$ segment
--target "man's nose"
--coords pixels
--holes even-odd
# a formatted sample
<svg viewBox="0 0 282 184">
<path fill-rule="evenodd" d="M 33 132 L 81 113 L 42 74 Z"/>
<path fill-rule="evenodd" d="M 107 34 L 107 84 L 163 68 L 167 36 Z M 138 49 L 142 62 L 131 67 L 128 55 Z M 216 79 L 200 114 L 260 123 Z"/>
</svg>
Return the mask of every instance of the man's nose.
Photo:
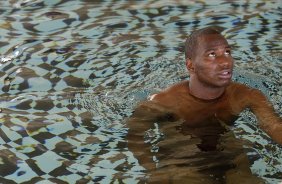
<svg viewBox="0 0 282 184">
<path fill-rule="evenodd" d="M 218 58 L 218 63 L 219 63 L 221 67 L 226 68 L 231 68 L 233 64 L 233 60 L 232 57 L 228 56 L 230 57 L 227 57 L 223 55 L 219 57 Z"/>
</svg>

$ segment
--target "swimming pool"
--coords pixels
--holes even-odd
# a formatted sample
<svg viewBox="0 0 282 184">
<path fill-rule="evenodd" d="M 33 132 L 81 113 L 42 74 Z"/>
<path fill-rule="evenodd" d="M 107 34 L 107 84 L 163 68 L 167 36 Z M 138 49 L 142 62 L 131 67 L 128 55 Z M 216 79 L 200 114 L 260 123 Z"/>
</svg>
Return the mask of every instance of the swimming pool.
<svg viewBox="0 0 282 184">
<path fill-rule="evenodd" d="M 269 97 L 277 111 L 282 115 L 282 103 L 281 4 L 276 1 L 253 0 L 255 1 L 240 0 L 231 2 L 226 0 L 208 1 L 174 1 L 170 0 L 124 1 L 105 0 L 101 1 L 56 0 L 11 0 L 0 2 L 0 52 L 1 56 L 0 65 L 0 109 L 0 181 L 4 183 L 138 183 L 147 175 L 127 147 L 125 118 L 129 116 L 137 102 L 146 99 L 148 95 L 173 83 L 187 78 L 184 63 L 183 42 L 188 33 L 195 29 L 209 25 L 217 25 L 225 28 L 224 33 L 234 48 L 233 55 L 235 59 L 235 72 L 234 79 L 260 89 Z M 234 129 L 237 136 L 252 141 L 252 147 L 246 146 L 251 160 L 253 173 L 265 179 L 267 183 L 279 183 L 282 179 L 282 148 L 272 143 L 264 133 L 255 127 L 255 118 L 246 110 L 237 121 L 237 125 Z"/>
</svg>

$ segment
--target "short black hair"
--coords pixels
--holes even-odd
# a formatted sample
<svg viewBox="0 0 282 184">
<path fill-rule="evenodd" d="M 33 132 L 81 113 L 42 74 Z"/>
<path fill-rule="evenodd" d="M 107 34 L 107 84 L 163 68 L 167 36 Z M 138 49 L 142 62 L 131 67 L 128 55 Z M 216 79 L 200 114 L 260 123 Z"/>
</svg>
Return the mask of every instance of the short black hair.
<svg viewBox="0 0 282 184">
<path fill-rule="evenodd" d="M 198 45 L 198 39 L 202 36 L 208 34 L 217 34 L 221 35 L 221 33 L 223 29 L 220 27 L 211 26 L 209 27 L 203 28 L 195 31 L 190 34 L 187 38 L 185 42 L 185 59 L 186 61 L 189 57 L 191 59 L 194 55 L 195 52 Z"/>
</svg>

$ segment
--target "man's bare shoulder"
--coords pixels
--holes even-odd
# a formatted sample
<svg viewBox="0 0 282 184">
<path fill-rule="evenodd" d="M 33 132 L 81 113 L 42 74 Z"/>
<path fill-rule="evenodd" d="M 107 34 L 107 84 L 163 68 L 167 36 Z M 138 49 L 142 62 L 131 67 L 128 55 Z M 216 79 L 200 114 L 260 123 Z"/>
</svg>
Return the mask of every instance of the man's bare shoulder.
<svg viewBox="0 0 282 184">
<path fill-rule="evenodd" d="M 231 82 L 231 83 L 226 89 L 227 92 L 239 97 L 246 96 L 246 95 L 249 96 L 251 94 L 255 94 L 257 93 L 262 94 L 260 90 L 255 88 L 253 88 L 245 84 L 236 82 Z"/>
<path fill-rule="evenodd" d="M 229 101 L 232 105 L 233 109 L 239 112 L 240 111 L 245 108 L 250 107 L 251 107 L 255 104 L 259 104 L 257 105 L 260 106 L 260 102 L 265 101 L 268 99 L 266 97 L 259 89 L 253 88 L 245 84 L 234 82 L 232 82 L 226 89 L 226 93 L 229 99 Z"/>
<path fill-rule="evenodd" d="M 164 102 L 170 100 L 171 100 L 177 96 L 183 93 L 188 93 L 189 85 L 189 81 L 184 81 L 177 83 L 173 85 L 158 93 L 154 94 L 149 97 L 149 100 L 159 102 Z"/>
</svg>

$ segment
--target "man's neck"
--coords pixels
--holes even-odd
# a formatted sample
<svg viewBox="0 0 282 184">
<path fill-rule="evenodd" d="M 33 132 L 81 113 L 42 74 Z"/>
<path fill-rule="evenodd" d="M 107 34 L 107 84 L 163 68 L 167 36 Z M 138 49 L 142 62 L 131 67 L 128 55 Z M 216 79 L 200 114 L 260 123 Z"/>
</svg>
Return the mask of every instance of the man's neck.
<svg viewBox="0 0 282 184">
<path fill-rule="evenodd" d="M 205 100 L 211 100 L 219 98 L 224 93 L 225 89 L 225 87 L 210 87 L 200 84 L 194 83 L 190 81 L 189 84 L 189 91 L 190 95 L 194 96 L 194 97 Z"/>
</svg>

